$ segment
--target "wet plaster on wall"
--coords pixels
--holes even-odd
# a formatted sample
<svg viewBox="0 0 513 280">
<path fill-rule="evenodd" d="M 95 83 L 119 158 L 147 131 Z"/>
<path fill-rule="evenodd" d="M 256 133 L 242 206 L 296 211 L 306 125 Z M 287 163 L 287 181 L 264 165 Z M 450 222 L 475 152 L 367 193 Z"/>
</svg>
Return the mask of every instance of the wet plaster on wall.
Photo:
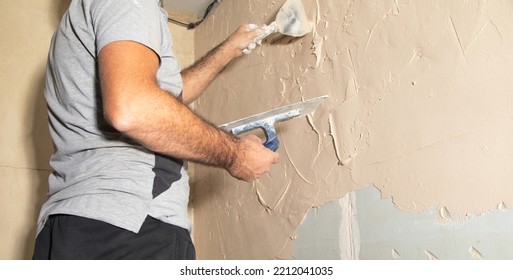
<svg viewBox="0 0 513 280">
<path fill-rule="evenodd" d="M 194 200 L 195 216 L 194 235 L 200 258 L 292 258 L 296 229 L 310 208 L 328 203 L 371 183 L 378 187 L 385 198 L 393 198 L 394 205 L 403 210 L 424 212 L 434 206 L 454 220 L 496 208 L 498 204 L 513 205 L 510 185 L 513 180 L 513 110 L 513 78 L 510 74 L 513 69 L 513 4 L 509 1 L 462 0 L 458 1 L 376 1 L 326 1 L 304 0 L 306 10 L 315 25 L 313 32 L 300 39 L 275 36 L 268 39 L 251 54 L 230 65 L 196 104 L 200 113 L 213 122 L 219 124 L 295 102 L 327 94 L 331 97 L 310 117 L 292 120 L 277 127 L 282 141 L 281 160 L 267 176 L 252 184 L 238 182 L 223 171 L 207 168 L 197 168 Z M 284 1 L 242 1 L 225 0 L 197 31 L 195 37 L 196 53 L 201 55 L 220 42 L 243 22 L 270 23 Z"/>
</svg>

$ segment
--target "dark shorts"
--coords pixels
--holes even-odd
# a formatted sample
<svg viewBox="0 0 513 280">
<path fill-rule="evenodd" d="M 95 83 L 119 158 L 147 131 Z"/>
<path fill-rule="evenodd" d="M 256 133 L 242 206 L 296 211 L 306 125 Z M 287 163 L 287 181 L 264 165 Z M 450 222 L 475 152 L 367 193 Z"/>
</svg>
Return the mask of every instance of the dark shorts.
<svg viewBox="0 0 513 280">
<path fill-rule="evenodd" d="M 71 215 L 51 215 L 36 239 L 33 259 L 68 259 L 75 260 L 100 259 L 104 260 L 123 259 L 139 260 L 154 259 L 168 260 L 187 259 L 195 259 L 195 249 L 190 237 L 188 230 L 173 225 L 167 224 L 148 216 L 137 234 L 100 221 Z"/>
</svg>

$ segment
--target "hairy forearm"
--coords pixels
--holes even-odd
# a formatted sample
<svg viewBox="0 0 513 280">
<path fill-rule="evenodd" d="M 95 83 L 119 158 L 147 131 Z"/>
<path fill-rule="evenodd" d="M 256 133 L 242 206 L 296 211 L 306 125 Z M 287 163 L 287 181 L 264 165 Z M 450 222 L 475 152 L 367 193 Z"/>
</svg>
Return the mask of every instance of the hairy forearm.
<svg viewBox="0 0 513 280">
<path fill-rule="evenodd" d="M 129 41 L 118 41 L 110 44 L 103 48 L 99 55 L 99 73 L 102 92 L 103 111 L 108 122 L 116 129 L 153 151 L 178 158 L 221 167 L 228 168 L 236 158 L 238 146 L 238 139 L 217 129 L 200 118 L 173 96 L 160 88 L 157 83 L 156 78 L 159 62 L 158 58 L 153 51 L 143 45 Z"/>
<path fill-rule="evenodd" d="M 199 97 L 201 94 L 216 77 L 230 62 L 236 55 L 223 43 L 210 51 L 204 56 L 189 67 L 183 70 L 181 74 L 183 82 L 183 92 L 182 96 L 184 104 L 189 104 Z"/>
<path fill-rule="evenodd" d="M 252 40 L 261 32 L 256 25 L 247 24 L 243 24 L 229 37 L 222 43 L 212 50 L 191 66 L 182 71 L 183 87 L 183 99 L 185 104 L 189 104 L 199 97 L 201 94 L 220 72 L 234 59 L 241 56 L 246 48 L 254 48 L 255 44 Z"/>
<path fill-rule="evenodd" d="M 251 181 L 256 179 L 269 170 L 270 164 L 276 163 L 279 159 L 278 155 L 267 150 L 256 136 L 251 135 L 238 138 L 220 130 L 202 119 L 172 95 L 159 87 L 156 78 L 159 65 L 158 56 L 149 48 L 144 45 L 131 41 L 116 41 L 105 46 L 100 52 L 98 58 L 98 70 L 102 95 L 103 112 L 106 119 L 115 129 L 155 152 L 182 159 L 224 168 L 234 177 L 242 180 Z"/>
<path fill-rule="evenodd" d="M 237 154 L 238 139 L 218 129 L 205 121 L 172 96 L 158 88 L 152 88 L 141 94 L 134 106 L 126 105 L 131 107 L 131 116 L 128 121 L 130 125 L 118 128 L 121 132 L 130 137 L 149 149 L 158 153 L 182 159 L 223 168 L 229 168 L 233 163 Z"/>
</svg>

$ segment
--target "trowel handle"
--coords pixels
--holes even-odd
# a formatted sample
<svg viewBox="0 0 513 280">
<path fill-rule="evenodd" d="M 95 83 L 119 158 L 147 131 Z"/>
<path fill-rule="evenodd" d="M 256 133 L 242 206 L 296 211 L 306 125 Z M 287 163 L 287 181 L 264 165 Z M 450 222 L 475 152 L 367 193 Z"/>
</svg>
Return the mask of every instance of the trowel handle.
<svg viewBox="0 0 513 280">
<path fill-rule="evenodd" d="M 232 134 L 237 135 L 259 128 L 260 128 L 265 132 L 266 139 L 263 143 L 264 146 L 270 150 L 274 151 L 274 152 L 278 149 L 280 145 L 274 125 L 277 120 L 276 116 L 260 120 L 246 121 L 242 124 L 237 125 L 229 129 Z"/>
<path fill-rule="evenodd" d="M 278 139 L 279 138 L 275 137 L 271 139 L 268 138 L 263 144 L 265 147 L 274 152 L 276 152 L 279 147 L 280 144 Z"/>
<path fill-rule="evenodd" d="M 278 27 L 276 23 L 277 22 L 272 22 L 272 23 L 265 27 L 263 29 L 262 33 L 261 33 L 256 37 L 253 40 L 253 42 L 257 43 L 259 42 L 268 36 L 276 32 L 278 32 Z"/>
<path fill-rule="evenodd" d="M 266 147 L 274 152 L 276 152 L 280 145 L 276 132 L 274 125 L 274 121 L 268 121 L 262 125 L 262 129 L 263 129 L 266 136 L 266 141 L 262 144 Z"/>
</svg>

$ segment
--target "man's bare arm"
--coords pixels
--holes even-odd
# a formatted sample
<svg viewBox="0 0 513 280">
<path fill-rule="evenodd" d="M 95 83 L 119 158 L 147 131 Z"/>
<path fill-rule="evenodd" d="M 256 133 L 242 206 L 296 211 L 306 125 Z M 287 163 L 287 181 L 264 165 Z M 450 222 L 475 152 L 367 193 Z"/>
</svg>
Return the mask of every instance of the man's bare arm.
<svg viewBox="0 0 513 280">
<path fill-rule="evenodd" d="M 109 44 L 102 49 L 99 55 L 99 70 L 103 102 L 104 115 L 114 128 L 135 140 L 152 151 L 183 159 L 223 168 L 229 171 L 232 176 L 247 181 L 254 180 L 269 170 L 270 165 L 278 160 L 277 154 L 268 151 L 256 137 L 237 138 L 222 131 L 211 125 L 196 115 L 188 108 L 174 97 L 157 86 L 156 75 L 159 65 L 158 56 L 148 47 L 132 41 L 120 41 Z"/>
<path fill-rule="evenodd" d="M 198 98 L 206 88 L 225 67 L 235 58 L 239 57 L 243 54 L 243 50 L 252 44 L 253 40 L 261 31 L 255 25 L 245 24 L 239 27 L 229 38 L 215 48 L 210 51 L 191 66 L 182 71 L 183 89 L 182 99 L 185 104 L 189 104 Z"/>
</svg>

